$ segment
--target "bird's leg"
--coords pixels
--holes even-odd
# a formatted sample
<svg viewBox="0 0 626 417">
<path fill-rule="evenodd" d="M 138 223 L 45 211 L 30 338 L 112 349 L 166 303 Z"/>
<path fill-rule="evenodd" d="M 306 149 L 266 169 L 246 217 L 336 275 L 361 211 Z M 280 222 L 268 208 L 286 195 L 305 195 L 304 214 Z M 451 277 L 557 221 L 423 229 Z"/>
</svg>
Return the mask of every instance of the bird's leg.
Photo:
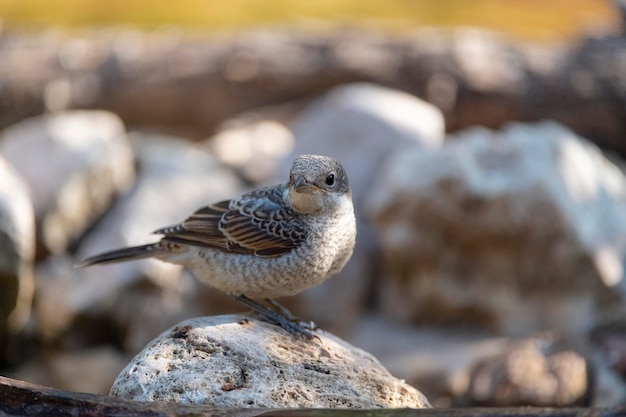
<svg viewBox="0 0 626 417">
<path fill-rule="evenodd" d="M 299 317 L 294 314 L 288 309 L 284 306 L 278 302 L 272 299 L 266 298 L 265 301 L 273 307 L 282 315 L 290 321 L 306 326 L 309 330 L 313 330 L 318 329 L 314 322 L 310 321 L 311 322 L 305 322 Z"/>
<path fill-rule="evenodd" d="M 282 315 L 289 320 L 293 322 L 302 322 L 301 318 L 295 315 L 283 305 L 272 299 L 266 298 L 265 301 L 273 307 Z"/>
<path fill-rule="evenodd" d="M 261 318 L 278 325 L 290 333 L 297 336 L 304 337 L 308 339 L 313 339 L 315 336 L 307 329 L 298 323 L 292 322 L 282 314 L 263 305 L 243 295 L 233 296 L 238 301 L 247 306 L 259 314 Z"/>
</svg>

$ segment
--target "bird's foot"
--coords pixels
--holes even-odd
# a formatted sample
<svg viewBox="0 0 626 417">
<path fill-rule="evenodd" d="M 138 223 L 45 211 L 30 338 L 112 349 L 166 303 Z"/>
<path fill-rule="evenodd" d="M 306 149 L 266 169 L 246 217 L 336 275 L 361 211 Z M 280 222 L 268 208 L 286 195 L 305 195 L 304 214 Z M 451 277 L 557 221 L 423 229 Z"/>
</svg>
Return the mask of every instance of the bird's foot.
<svg viewBox="0 0 626 417">
<path fill-rule="evenodd" d="M 278 325 L 293 335 L 299 337 L 305 338 L 310 340 L 316 337 L 311 331 L 316 329 L 298 320 L 296 321 L 290 319 L 296 317 L 279 304 L 270 303 L 276 307 L 279 306 L 290 314 L 285 315 L 281 312 L 269 308 L 243 295 L 233 297 L 238 301 L 254 310 L 259 315 L 262 320 Z"/>
<path fill-rule="evenodd" d="M 309 330 L 313 331 L 319 328 L 313 321 L 306 322 L 298 316 L 294 314 L 284 306 L 278 302 L 274 300 L 266 298 L 265 301 L 269 304 L 282 315 L 288 320 L 292 322 L 297 323 Z"/>
</svg>

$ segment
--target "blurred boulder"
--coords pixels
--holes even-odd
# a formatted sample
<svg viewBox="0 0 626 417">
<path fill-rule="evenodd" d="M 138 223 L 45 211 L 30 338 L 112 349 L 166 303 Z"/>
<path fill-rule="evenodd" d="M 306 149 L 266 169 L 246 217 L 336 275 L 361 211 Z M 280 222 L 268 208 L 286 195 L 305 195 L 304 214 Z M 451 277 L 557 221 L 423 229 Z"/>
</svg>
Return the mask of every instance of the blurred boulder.
<svg viewBox="0 0 626 417">
<path fill-rule="evenodd" d="M 376 223 L 382 239 L 385 262 L 380 294 L 381 307 L 385 314 L 396 319 L 442 324 L 470 325 L 498 330 L 507 334 L 526 335 L 536 330 L 555 328 L 567 333 L 584 333 L 605 317 L 619 317 L 625 286 L 623 262 L 626 251 L 626 182 L 622 173 L 604 157 L 598 148 L 557 124 L 547 122 L 529 125 L 514 124 L 499 132 L 476 128 L 455 135 L 441 148 L 414 147 L 395 154 L 369 194 L 366 208 Z"/>
<path fill-rule="evenodd" d="M 402 381 L 395 378 L 371 355 L 326 332 L 316 331 L 316 339 L 306 340 L 293 336 L 277 326 L 242 316 L 232 315 L 196 318 L 181 323 L 163 333 L 134 358 L 120 374 L 111 388 L 111 395 L 139 401 L 155 401 L 210 405 L 235 408 L 381 408 L 430 408 L 429 402 L 419 391 Z"/>
<path fill-rule="evenodd" d="M 445 132 L 443 115 L 436 107 L 406 93 L 371 84 L 359 83 L 339 87 L 327 93 L 301 113 L 291 126 L 295 137 L 295 146 L 290 155 L 283 160 L 281 170 L 288 169 L 292 159 L 297 155 L 310 153 L 332 156 L 340 161 L 348 173 L 355 201 L 358 205 L 368 193 L 372 182 L 378 175 L 390 155 L 416 144 L 426 147 L 438 147 L 443 143 Z"/>
<path fill-rule="evenodd" d="M 234 169 L 250 183 L 263 185 L 286 181 L 288 171 L 276 173 L 276 166 L 279 160 L 289 154 L 294 145 L 293 133 L 281 122 L 270 118 L 263 118 L 253 113 L 241 115 L 224 123 L 220 131 L 205 142 L 207 146 L 218 159 Z"/>
<path fill-rule="evenodd" d="M 475 406 L 514 407 L 525 406 L 550 407 L 580 407 L 587 406 L 590 392 L 591 379 L 586 358 L 578 349 L 564 341 L 545 336 L 533 338 L 517 342 L 498 355 L 481 360 L 473 366 L 464 405 Z"/>
<path fill-rule="evenodd" d="M 28 185 L 36 216 L 42 252 L 62 253 L 83 234 L 86 230 L 110 205 L 114 196 L 128 187 L 133 178 L 134 172 L 132 151 L 127 141 L 124 127 L 120 119 L 111 113 L 100 111 L 76 111 L 42 116 L 23 121 L 4 130 L 0 135 L 0 153 L 12 164 Z"/>
<path fill-rule="evenodd" d="M 59 337 L 82 323 L 83 339 L 97 338 L 103 331 L 95 326 L 84 326 L 84 322 L 103 321 L 118 329 L 123 338 L 119 343 L 130 351 L 137 351 L 164 328 L 186 317 L 194 316 L 216 307 L 206 302 L 205 293 L 210 289 L 194 281 L 188 273 L 181 274 L 182 268 L 154 260 L 144 260 L 75 270 L 72 265 L 87 256 L 120 247 L 135 245 L 158 240 L 150 233 L 158 228 L 182 221 L 197 209 L 207 204 L 234 196 L 242 191 L 240 180 L 208 153 L 184 141 L 161 136 L 136 134 L 131 141 L 137 156 L 138 169 L 137 178 L 132 190 L 123 195 L 81 242 L 74 259 L 55 257 L 42 264 L 38 270 L 38 286 L 36 312 L 41 334 L 50 340 Z"/>
<path fill-rule="evenodd" d="M 33 278 L 33 264 L 35 248 L 34 243 L 34 216 L 26 185 L 19 177 L 12 167 L 0 156 L 0 360 L 6 360 L 7 350 L 10 344 L 9 339 L 24 325 L 30 314 L 34 283 Z"/>
<path fill-rule="evenodd" d="M 349 342 L 373 354 L 395 376 L 420 389 L 429 399 L 433 406 L 445 408 L 453 406 L 458 398 L 464 395 L 468 388 L 471 367 L 480 360 L 500 353 L 509 343 L 508 339 L 486 333 L 449 328 L 420 327 L 392 321 L 377 315 L 364 315 L 357 320 L 346 337 Z"/>
<path fill-rule="evenodd" d="M 436 147 L 442 143 L 445 134 L 443 117 L 440 111 L 433 106 L 405 93 L 370 84 L 363 83 L 344 86 L 332 90 L 299 115 L 292 126 L 295 137 L 295 146 L 290 155 L 281 161 L 280 172 L 287 172 L 295 155 L 311 153 L 332 156 L 342 163 L 348 174 L 357 213 L 358 228 L 357 243 L 352 259 L 340 274 L 325 283 L 302 294 L 294 308 L 310 312 L 313 319 L 338 332 L 345 331 L 350 322 L 362 311 L 371 289 L 371 281 L 376 274 L 376 255 L 378 248 L 376 236 L 369 223 L 364 219 L 362 210 L 364 198 L 371 192 L 372 183 L 380 176 L 389 156 L 413 146 Z"/>
</svg>

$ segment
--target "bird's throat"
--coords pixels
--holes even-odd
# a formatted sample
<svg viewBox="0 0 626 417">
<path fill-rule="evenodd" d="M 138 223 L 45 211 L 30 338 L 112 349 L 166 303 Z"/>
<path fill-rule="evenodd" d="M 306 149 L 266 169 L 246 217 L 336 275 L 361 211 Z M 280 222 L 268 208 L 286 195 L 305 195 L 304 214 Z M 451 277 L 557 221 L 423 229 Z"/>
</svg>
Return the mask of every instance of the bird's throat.
<svg viewBox="0 0 626 417">
<path fill-rule="evenodd" d="M 289 189 L 288 194 L 288 198 L 292 206 L 295 211 L 304 214 L 313 214 L 318 212 L 322 210 L 323 206 L 322 202 L 323 198 L 321 194 L 305 192 L 301 193 L 297 192 L 293 189 Z"/>
</svg>

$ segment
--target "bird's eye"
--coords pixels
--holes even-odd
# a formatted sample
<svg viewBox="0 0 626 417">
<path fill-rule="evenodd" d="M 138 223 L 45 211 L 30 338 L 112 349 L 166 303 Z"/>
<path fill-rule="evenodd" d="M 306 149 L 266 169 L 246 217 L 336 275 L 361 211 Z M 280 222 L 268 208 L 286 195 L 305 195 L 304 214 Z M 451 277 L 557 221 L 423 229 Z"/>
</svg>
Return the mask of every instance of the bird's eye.
<svg viewBox="0 0 626 417">
<path fill-rule="evenodd" d="M 328 186 L 333 186 L 335 183 L 335 175 L 333 174 L 331 174 L 327 176 L 325 181 Z"/>
</svg>

